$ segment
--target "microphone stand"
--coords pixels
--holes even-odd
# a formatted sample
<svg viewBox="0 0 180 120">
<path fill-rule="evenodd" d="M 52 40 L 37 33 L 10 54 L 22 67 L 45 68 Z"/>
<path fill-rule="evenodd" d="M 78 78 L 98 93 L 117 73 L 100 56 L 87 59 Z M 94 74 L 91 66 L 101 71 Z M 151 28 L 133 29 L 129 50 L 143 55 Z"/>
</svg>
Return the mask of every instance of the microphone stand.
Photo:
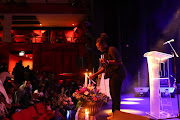
<svg viewBox="0 0 180 120">
<path fill-rule="evenodd" d="M 179 105 L 180 107 L 179 103 L 179 99 L 178 90 L 177 80 L 176 69 L 176 58 L 179 57 L 175 50 L 174 49 L 170 42 L 168 42 L 173 52 L 174 58 L 174 71 L 176 82 L 176 88 L 177 90 L 176 91 L 178 104 L 178 113 L 177 118 L 180 118 L 180 110 Z"/>
</svg>

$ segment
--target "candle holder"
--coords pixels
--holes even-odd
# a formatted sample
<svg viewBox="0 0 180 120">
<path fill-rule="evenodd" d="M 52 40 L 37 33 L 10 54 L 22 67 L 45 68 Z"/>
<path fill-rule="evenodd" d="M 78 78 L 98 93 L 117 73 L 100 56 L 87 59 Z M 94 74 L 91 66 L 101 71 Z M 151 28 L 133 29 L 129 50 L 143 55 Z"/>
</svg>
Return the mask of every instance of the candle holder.
<svg viewBox="0 0 180 120">
<path fill-rule="evenodd" d="M 100 111 L 104 101 L 95 102 L 89 101 L 83 101 L 82 106 L 83 108 L 84 106 L 85 110 L 86 108 L 89 113 L 89 120 L 96 120 L 96 119 L 95 115 Z"/>
</svg>

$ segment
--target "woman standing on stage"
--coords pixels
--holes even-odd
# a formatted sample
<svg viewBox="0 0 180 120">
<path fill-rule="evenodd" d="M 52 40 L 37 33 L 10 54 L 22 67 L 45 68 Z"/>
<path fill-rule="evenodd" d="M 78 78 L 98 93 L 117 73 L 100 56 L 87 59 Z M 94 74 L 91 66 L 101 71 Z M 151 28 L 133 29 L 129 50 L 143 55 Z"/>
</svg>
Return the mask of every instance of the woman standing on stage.
<svg viewBox="0 0 180 120">
<path fill-rule="evenodd" d="M 96 77 L 100 74 L 104 72 L 105 72 L 105 79 L 108 78 L 110 78 L 109 83 L 110 89 L 110 93 L 112 100 L 112 112 L 114 113 L 115 110 L 120 110 L 120 103 L 121 99 L 120 96 L 122 83 L 125 78 L 127 73 L 126 74 L 126 69 L 121 59 L 119 52 L 116 48 L 112 46 L 108 46 L 107 42 L 108 38 L 107 34 L 105 33 L 101 33 L 100 37 L 96 40 L 96 46 L 98 50 L 104 53 L 104 58 L 101 58 L 99 62 L 103 64 L 103 67 L 94 74 L 90 76 L 90 79 L 92 79 Z"/>
</svg>

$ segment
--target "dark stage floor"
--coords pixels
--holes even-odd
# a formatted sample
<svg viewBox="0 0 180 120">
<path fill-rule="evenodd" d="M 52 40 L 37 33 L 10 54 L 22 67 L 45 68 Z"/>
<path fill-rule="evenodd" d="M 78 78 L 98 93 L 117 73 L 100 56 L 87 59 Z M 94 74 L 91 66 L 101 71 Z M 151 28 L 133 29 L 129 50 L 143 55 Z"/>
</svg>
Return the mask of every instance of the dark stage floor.
<svg viewBox="0 0 180 120">
<path fill-rule="evenodd" d="M 153 118 L 146 113 L 149 113 L 150 111 L 150 98 L 148 97 L 134 97 L 134 94 L 123 94 L 121 97 L 121 111 L 126 112 L 133 114 L 144 116 L 148 117 L 149 118 Z M 96 120 L 106 120 L 107 117 L 109 112 L 111 112 L 111 107 L 112 101 L 109 101 L 107 105 L 102 106 L 101 112 L 99 112 L 96 116 Z M 172 110 L 170 106 L 170 108 L 173 114 L 173 115 L 177 115 L 178 113 L 178 105 L 177 98 L 175 95 L 175 98 L 171 98 L 170 100 L 172 101 Z M 179 118 L 170 118 L 172 119 L 167 119 L 170 120 L 176 120 Z M 163 120 L 165 120 L 164 118 Z"/>
</svg>

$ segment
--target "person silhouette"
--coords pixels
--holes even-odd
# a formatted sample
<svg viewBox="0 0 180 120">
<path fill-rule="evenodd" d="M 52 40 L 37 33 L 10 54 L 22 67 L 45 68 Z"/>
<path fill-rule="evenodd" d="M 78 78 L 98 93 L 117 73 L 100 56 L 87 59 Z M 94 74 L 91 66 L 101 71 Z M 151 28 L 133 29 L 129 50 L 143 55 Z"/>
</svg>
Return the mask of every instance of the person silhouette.
<svg viewBox="0 0 180 120">
<path fill-rule="evenodd" d="M 95 73 L 88 77 L 91 79 L 93 79 L 96 77 L 100 74 L 104 72 L 105 72 L 105 79 L 110 78 L 109 83 L 110 89 L 110 93 L 112 100 L 112 114 L 113 114 L 115 110 L 120 110 L 120 103 L 121 99 L 120 96 L 122 83 L 125 78 L 127 74 L 125 66 L 124 66 L 119 52 L 118 49 L 112 46 L 108 46 L 107 42 L 108 38 L 107 34 L 105 33 L 101 33 L 100 37 L 96 40 L 96 46 L 98 50 L 104 53 L 104 58 L 102 58 L 98 61 L 103 64 L 102 65 L 101 69 L 100 69 Z"/>
</svg>

